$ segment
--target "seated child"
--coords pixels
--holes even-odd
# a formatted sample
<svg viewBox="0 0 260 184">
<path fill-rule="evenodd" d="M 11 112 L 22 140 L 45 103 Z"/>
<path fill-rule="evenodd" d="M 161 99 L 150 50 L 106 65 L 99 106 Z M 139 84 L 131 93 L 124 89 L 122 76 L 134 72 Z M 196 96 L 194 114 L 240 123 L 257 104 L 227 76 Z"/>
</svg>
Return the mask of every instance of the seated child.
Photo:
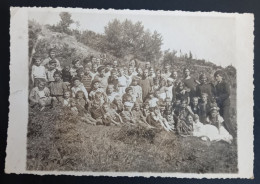
<svg viewBox="0 0 260 184">
<path fill-rule="evenodd" d="M 156 106 L 157 107 L 150 108 L 151 113 L 148 115 L 147 120 L 146 118 L 148 124 L 156 128 L 163 129 L 167 131 L 173 131 L 172 126 L 171 128 L 167 121 L 167 120 L 161 116 L 160 109 Z"/>
<path fill-rule="evenodd" d="M 154 96 L 153 92 L 149 92 L 148 95 L 148 97 L 145 102 L 147 102 L 148 103 L 150 108 L 155 107 L 159 104 L 157 104 L 159 100 L 159 99 L 155 97 Z"/>
<path fill-rule="evenodd" d="M 41 112 L 46 106 L 53 104 L 51 103 L 57 99 L 53 97 L 50 97 L 50 92 L 48 88 L 46 86 L 46 81 L 44 80 L 39 80 L 38 85 L 39 86 L 34 87 L 31 91 L 29 95 L 29 98 L 31 106 L 39 105 L 41 109 L 40 108 Z"/>
<path fill-rule="evenodd" d="M 92 117 L 97 120 L 99 124 L 103 124 L 102 118 L 103 116 L 103 112 L 102 107 L 105 102 L 105 101 L 102 96 L 102 93 L 100 92 L 96 92 L 94 98 L 90 103 L 89 106 L 89 110 L 91 114 Z"/>
<path fill-rule="evenodd" d="M 70 107 L 70 103 L 71 95 L 70 91 L 65 91 L 64 93 L 63 106 L 66 107 Z"/>
<path fill-rule="evenodd" d="M 58 71 L 55 71 L 53 76 L 55 81 L 51 82 L 49 85 L 50 90 L 50 94 L 51 96 L 56 98 L 58 101 L 58 102 L 62 103 L 63 101 L 64 92 L 68 90 L 67 85 L 62 81 L 61 77 L 61 73 L 57 70 Z"/>
<path fill-rule="evenodd" d="M 149 109 L 150 107 L 149 108 L 149 103 L 147 102 L 143 104 L 143 108 L 141 110 L 144 117 L 147 118 L 147 117 L 150 113 Z"/>
<path fill-rule="evenodd" d="M 63 82 L 67 82 L 70 83 L 72 79 L 72 77 L 70 71 L 70 66 L 69 65 L 65 66 L 62 70 L 62 76 Z"/>
<path fill-rule="evenodd" d="M 42 62 L 40 58 L 41 57 L 35 57 L 33 61 L 33 63 L 31 73 L 31 78 L 34 85 L 35 86 L 37 86 L 38 81 L 43 79 L 46 80 L 47 78 L 46 74 L 46 70 L 44 66 L 41 65 L 41 61 Z"/>
<path fill-rule="evenodd" d="M 179 82 L 176 88 L 176 99 L 185 100 L 187 101 L 187 104 L 191 103 L 190 102 L 189 91 L 187 88 L 186 90 L 183 82 Z"/>
<path fill-rule="evenodd" d="M 167 121 L 171 129 L 174 130 L 175 128 L 175 123 L 173 114 L 171 110 L 167 108 L 166 108 L 165 112 L 164 115 L 165 113 L 165 118 Z"/>
<path fill-rule="evenodd" d="M 81 80 L 77 77 L 74 77 L 73 80 L 72 78 L 73 86 L 71 89 L 72 93 L 72 97 L 74 97 L 75 99 L 76 94 L 78 91 L 82 91 L 84 94 L 85 99 L 88 103 L 88 93 L 84 86 L 83 85 L 80 81 Z"/>
<path fill-rule="evenodd" d="M 70 108 L 74 115 L 79 116 L 81 121 L 85 122 L 89 124 L 96 125 L 98 123 L 97 120 L 93 119 L 89 113 L 83 108 L 79 105 L 78 105 L 76 100 L 73 98 L 71 98 L 70 101 Z"/>
<path fill-rule="evenodd" d="M 120 114 L 120 115 L 122 118 L 124 125 L 136 125 L 136 121 L 135 120 L 132 111 L 131 113 L 132 106 L 133 108 L 133 103 L 129 102 L 125 102 L 124 105 L 124 109 Z"/>
<path fill-rule="evenodd" d="M 124 107 L 123 102 L 122 104 L 122 99 L 120 95 L 116 95 L 111 105 L 113 109 L 115 109 L 117 113 L 121 113 L 123 111 Z"/>
<path fill-rule="evenodd" d="M 124 122 L 122 122 L 122 118 L 120 116 L 114 109 L 110 108 L 110 104 L 106 103 L 104 103 L 103 106 L 103 110 L 104 112 L 102 122 L 103 120 L 104 125 L 112 125 L 110 124 L 116 125 L 120 125 Z"/>
<path fill-rule="evenodd" d="M 136 101 L 136 97 L 133 95 L 133 91 L 132 87 L 127 87 L 125 90 L 125 92 L 127 93 L 123 94 L 122 99 L 123 103 L 128 101 L 129 102 L 135 103 L 134 102 Z"/>
<path fill-rule="evenodd" d="M 115 93 L 115 89 L 113 84 L 108 84 L 106 92 L 107 98 L 109 103 L 112 103 L 115 97 L 116 96 L 120 94 L 116 92 Z"/>
<path fill-rule="evenodd" d="M 77 75 L 77 71 L 79 68 L 83 68 L 84 67 L 80 64 L 80 60 L 78 59 L 76 59 L 72 61 L 72 66 L 70 70 L 71 75 L 72 77 L 76 77 Z"/>
<path fill-rule="evenodd" d="M 55 60 L 51 60 L 49 63 L 49 65 L 46 71 L 47 80 L 50 84 L 50 82 L 54 82 L 55 81 L 54 77 L 54 73 L 57 69 L 56 68 L 56 61 Z"/>
<path fill-rule="evenodd" d="M 76 97 L 76 101 L 78 105 L 79 105 L 83 108 L 85 108 L 86 104 L 86 101 L 84 99 L 84 93 L 81 91 L 77 91 L 75 97 Z"/>
<path fill-rule="evenodd" d="M 140 109 L 140 105 L 139 103 L 135 103 L 132 110 L 133 116 L 135 120 L 138 124 L 139 125 L 143 127 L 149 128 L 153 128 L 152 126 L 147 123 L 146 119 L 147 118 L 143 116 L 143 114 Z"/>
<path fill-rule="evenodd" d="M 92 88 L 89 94 L 89 97 L 91 101 L 94 97 L 96 92 L 101 92 L 103 96 L 104 100 L 106 97 L 106 96 L 102 88 L 100 88 L 100 81 L 98 79 L 94 79 L 92 82 Z"/>
<path fill-rule="evenodd" d="M 76 75 L 80 80 L 82 83 L 82 79 L 84 75 L 84 71 L 83 66 L 82 68 L 78 68 L 76 71 L 77 75 Z"/>
<path fill-rule="evenodd" d="M 197 97 L 193 97 L 191 101 L 191 105 L 190 105 L 193 112 L 195 114 L 199 115 L 199 105 L 198 101 L 199 103 L 199 98 Z"/>
<path fill-rule="evenodd" d="M 188 105 L 187 107 L 187 102 L 185 99 L 181 101 L 181 105 L 179 111 L 176 111 L 177 119 L 177 124 L 176 129 L 178 134 L 185 135 L 191 135 L 192 133 L 192 127 L 187 120 L 188 120 L 188 116 L 191 115 L 193 116 L 194 115 L 190 107 Z"/>
</svg>

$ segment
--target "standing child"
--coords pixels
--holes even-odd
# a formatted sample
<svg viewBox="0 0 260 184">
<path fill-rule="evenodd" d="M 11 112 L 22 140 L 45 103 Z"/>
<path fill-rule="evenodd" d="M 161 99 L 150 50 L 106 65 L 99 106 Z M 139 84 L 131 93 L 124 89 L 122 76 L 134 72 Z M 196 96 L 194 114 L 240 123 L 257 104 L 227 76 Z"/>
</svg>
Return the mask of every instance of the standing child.
<svg viewBox="0 0 260 184">
<path fill-rule="evenodd" d="M 53 74 L 54 78 L 55 81 L 51 82 L 49 85 L 50 90 L 50 94 L 51 96 L 56 98 L 59 101 L 57 102 L 63 103 L 63 100 L 64 92 L 68 90 L 67 87 L 67 85 L 62 81 L 61 77 L 61 73 L 57 70 L 56 72 L 55 70 L 54 76 Z"/>
<path fill-rule="evenodd" d="M 32 81 L 35 87 L 36 86 L 37 86 L 38 81 L 43 79 L 46 80 L 47 78 L 46 74 L 46 70 L 44 66 L 41 65 L 41 61 L 42 62 L 40 58 L 41 57 L 35 57 L 33 61 L 34 61 L 32 66 L 31 77 Z"/>
<path fill-rule="evenodd" d="M 131 87 L 133 91 L 133 95 L 135 99 L 139 102 L 142 102 L 142 89 L 140 85 L 138 85 L 139 79 L 137 76 L 134 76 L 132 79 L 132 84 L 129 86 Z"/>
<path fill-rule="evenodd" d="M 72 79 L 72 77 L 70 71 L 70 66 L 69 65 L 65 66 L 62 70 L 62 76 L 63 82 L 67 82 L 70 83 Z"/>
<path fill-rule="evenodd" d="M 200 113 L 199 108 L 199 101 L 198 97 L 193 97 L 191 103 L 191 108 L 193 112 L 193 113 L 199 115 L 199 111 Z"/>
<path fill-rule="evenodd" d="M 56 61 L 52 60 L 49 62 L 49 65 L 46 71 L 47 79 L 48 82 L 50 83 L 55 81 L 54 76 L 54 72 L 57 71 L 56 66 Z"/>
<path fill-rule="evenodd" d="M 208 101 L 208 94 L 206 93 L 202 93 L 201 96 L 201 101 L 199 105 L 199 112 L 198 114 L 200 118 L 200 122 L 204 124 L 206 124 L 206 119 L 209 113 L 210 107 L 210 105 Z"/>
<path fill-rule="evenodd" d="M 84 67 L 80 64 L 80 60 L 78 59 L 76 59 L 72 61 L 72 66 L 70 70 L 71 75 L 72 77 L 76 77 L 77 75 L 77 71 L 79 68 L 83 68 Z"/>
<path fill-rule="evenodd" d="M 91 90 L 91 85 L 93 78 L 93 73 L 92 75 L 91 71 L 89 67 L 86 67 L 85 70 L 84 74 L 81 79 L 81 81 L 86 89 L 89 94 Z"/>
<path fill-rule="evenodd" d="M 120 95 L 122 96 L 125 92 L 125 90 L 127 86 L 127 79 L 124 73 L 124 69 L 123 68 L 119 68 L 118 71 L 118 85 L 119 95 Z"/>
</svg>

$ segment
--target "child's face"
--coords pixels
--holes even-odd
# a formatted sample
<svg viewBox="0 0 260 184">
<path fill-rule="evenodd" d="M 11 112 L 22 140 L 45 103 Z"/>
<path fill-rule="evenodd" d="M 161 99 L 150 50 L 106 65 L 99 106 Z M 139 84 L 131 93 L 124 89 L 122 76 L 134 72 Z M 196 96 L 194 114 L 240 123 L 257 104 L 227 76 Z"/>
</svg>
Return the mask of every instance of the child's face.
<svg viewBox="0 0 260 184">
<path fill-rule="evenodd" d="M 102 97 L 101 94 L 96 94 L 95 97 L 96 100 L 100 101 Z"/>
<path fill-rule="evenodd" d="M 40 58 L 37 58 L 35 61 L 35 65 L 38 66 L 40 66 L 41 62 Z"/>
<path fill-rule="evenodd" d="M 153 67 L 152 69 L 151 67 L 149 74 L 152 76 L 154 73 Z"/>
<path fill-rule="evenodd" d="M 78 80 L 74 80 L 74 86 L 77 87 L 80 85 L 80 81 Z"/>
<path fill-rule="evenodd" d="M 97 65 L 93 65 L 93 67 L 92 68 L 94 73 L 98 72 L 97 71 L 98 66 Z"/>
<path fill-rule="evenodd" d="M 147 104 L 145 104 L 143 108 L 146 110 L 150 109 L 149 108 L 149 105 Z"/>
<path fill-rule="evenodd" d="M 80 92 L 77 96 L 77 99 L 83 99 L 84 97 L 85 96 L 81 93 Z"/>
<path fill-rule="evenodd" d="M 207 96 L 205 95 L 202 96 L 202 101 L 205 102 L 207 102 Z"/>
<path fill-rule="evenodd" d="M 85 68 L 85 73 L 86 75 L 90 74 L 90 68 Z"/>
<path fill-rule="evenodd" d="M 56 68 L 56 64 L 54 63 L 49 65 L 49 69 L 52 70 Z"/>
<path fill-rule="evenodd" d="M 134 109 L 136 110 L 134 111 L 139 111 L 140 109 L 139 105 L 136 105 Z"/>
<path fill-rule="evenodd" d="M 65 69 L 65 71 L 70 71 L 70 67 L 68 66 L 66 66 Z"/>
<path fill-rule="evenodd" d="M 173 84 L 173 82 L 168 80 L 167 81 L 167 86 L 172 86 Z"/>
<path fill-rule="evenodd" d="M 104 105 L 103 108 L 104 111 L 107 112 L 109 111 L 109 106 L 108 105 Z"/>
<path fill-rule="evenodd" d="M 70 92 L 65 92 L 64 95 L 65 100 L 66 99 L 70 98 Z"/>
<path fill-rule="evenodd" d="M 150 62 L 146 62 L 145 67 L 145 68 L 149 68 L 150 66 Z"/>
<path fill-rule="evenodd" d="M 54 80 L 57 82 L 59 82 L 61 80 L 61 76 L 59 74 L 55 74 L 54 76 Z"/>
<path fill-rule="evenodd" d="M 40 90 L 44 89 L 45 85 L 45 83 L 44 82 L 40 82 L 38 83 L 38 87 Z"/>
<path fill-rule="evenodd" d="M 97 83 L 94 83 L 93 87 L 94 89 L 98 89 L 99 87 L 99 82 L 95 82 Z"/>
<path fill-rule="evenodd" d="M 133 86 L 135 86 L 139 83 L 138 82 L 137 80 L 133 80 L 132 82 Z"/>
<path fill-rule="evenodd" d="M 137 71 L 140 76 L 141 74 L 142 76 L 143 72 L 141 68 L 138 68 L 138 71 Z"/>
<path fill-rule="evenodd" d="M 129 64 L 130 67 L 135 67 L 135 61 L 133 60 L 131 60 Z"/>
<path fill-rule="evenodd" d="M 78 76 L 79 75 L 81 77 L 85 76 L 84 75 L 84 72 L 79 72 Z"/>
<path fill-rule="evenodd" d="M 217 82 L 221 82 L 222 80 L 222 76 L 218 74 L 217 74 L 215 78 Z"/>
<path fill-rule="evenodd" d="M 111 73 L 111 76 L 115 78 L 117 77 L 117 71 L 116 73 L 115 71 Z"/>
<path fill-rule="evenodd" d="M 159 81 L 158 80 L 154 80 L 154 85 L 159 85 Z"/>
<path fill-rule="evenodd" d="M 50 56 L 51 58 L 55 58 L 56 55 L 54 51 L 52 51 L 51 53 L 50 51 Z"/>
<path fill-rule="evenodd" d="M 107 91 L 108 89 L 108 93 L 112 93 L 114 90 L 114 86 L 110 85 L 109 84 Z"/>
<path fill-rule="evenodd" d="M 125 100 L 127 102 L 131 102 L 131 100 L 132 100 L 130 96 L 127 96 Z"/>
<path fill-rule="evenodd" d="M 133 73 L 134 69 L 135 68 L 129 68 L 128 70 L 128 74 L 131 75 Z"/>
<path fill-rule="evenodd" d="M 181 104 L 181 101 L 180 100 L 176 100 L 175 105 L 176 103 L 176 107 L 177 106 Z"/>
<path fill-rule="evenodd" d="M 190 75 L 190 72 L 187 68 L 184 72 L 184 73 L 186 77 Z"/>
<path fill-rule="evenodd" d="M 178 75 L 177 76 L 177 72 L 173 72 L 173 78 L 176 79 Z"/>
<path fill-rule="evenodd" d="M 198 105 L 198 100 L 199 99 L 195 98 L 193 100 L 193 105 L 196 105 L 194 106 Z"/>
<path fill-rule="evenodd" d="M 171 99 L 169 99 L 167 98 L 165 102 L 166 102 L 166 105 L 171 105 Z"/>
<path fill-rule="evenodd" d="M 173 120 L 173 116 L 169 114 L 170 115 L 167 115 L 166 119 L 167 117 L 167 121 L 172 121 Z"/>
<path fill-rule="evenodd" d="M 104 76 L 105 74 L 105 69 L 102 69 L 100 72 L 100 76 Z"/>
<path fill-rule="evenodd" d="M 126 94 L 133 95 L 133 90 L 128 90 Z"/>
<path fill-rule="evenodd" d="M 166 85 L 166 81 L 165 80 L 161 80 L 161 86 L 165 86 Z"/>
<path fill-rule="evenodd" d="M 120 98 L 118 98 L 115 100 L 116 104 L 121 104 L 122 103 L 122 99 Z"/>
<path fill-rule="evenodd" d="M 113 60 L 113 67 L 116 68 L 118 64 L 119 63 L 115 60 L 114 62 Z"/>
<path fill-rule="evenodd" d="M 161 71 L 159 70 L 156 71 L 156 76 L 159 77 L 161 77 Z"/>
<path fill-rule="evenodd" d="M 187 104 L 184 100 L 182 103 L 181 101 L 181 106 L 182 108 L 186 108 Z"/>
<path fill-rule="evenodd" d="M 70 102 L 70 104 L 72 107 L 76 106 L 76 102 L 74 100 Z"/>
<path fill-rule="evenodd" d="M 160 114 L 160 110 L 156 108 L 154 111 L 154 112 L 156 115 Z"/>
<path fill-rule="evenodd" d="M 121 67 L 121 69 L 119 69 L 119 75 L 122 76 L 124 75 L 124 71 Z"/>
<path fill-rule="evenodd" d="M 144 70 L 143 75 L 145 76 L 143 77 L 148 77 L 149 72 L 147 71 L 149 70 Z"/>
<path fill-rule="evenodd" d="M 99 67 L 101 61 L 99 60 L 101 59 L 96 59 L 96 63 Z"/>
<path fill-rule="evenodd" d="M 192 116 L 188 116 L 188 122 L 192 123 L 193 121 L 193 120 Z"/>
<path fill-rule="evenodd" d="M 80 66 L 80 62 L 78 61 L 73 65 L 77 68 L 81 67 Z"/>
</svg>

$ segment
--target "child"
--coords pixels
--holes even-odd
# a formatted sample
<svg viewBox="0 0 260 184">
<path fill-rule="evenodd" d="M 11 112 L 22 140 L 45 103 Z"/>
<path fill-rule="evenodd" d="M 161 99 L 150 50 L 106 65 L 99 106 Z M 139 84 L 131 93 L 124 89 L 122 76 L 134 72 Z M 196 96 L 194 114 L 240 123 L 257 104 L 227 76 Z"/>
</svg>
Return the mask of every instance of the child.
<svg viewBox="0 0 260 184">
<path fill-rule="evenodd" d="M 166 80 L 163 78 L 162 78 L 160 83 L 160 87 L 159 88 L 156 92 L 158 94 L 157 98 L 159 98 L 164 101 L 166 97 L 167 88 L 166 87 Z"/>
<path fill-rule="evenodd" d="M 150 103 L 146 102 L 143 104 L 142 113 L 145 118 L 147 118 L 150 113 L 149 109 L 150 107 L 149 108 L 149 104 Z"/>
<path fill-rule="evenodd" d="M 229 143 L 231 143 L 233 139 L 232 135 L 230 135 L 228 131 L 224 128 L 223 124 L 224 120 L 219 114 L 219 108 L 215 105 L 213 104 L 210 110 L 210 113 L 206 120 L 207 123 L 216 127 L 217 127 L 218 131 L 218 135 L 216 136 L 216 140 L 223 140 Z"/>
<path fill-rule="evenodd" d="M 79 105 L 77 103 L 75 99 L 73 98 L 71 99 L 70 100 L 70 108 L 74 115 L 79 116 L 81 121 L 85 122 L 89 124 L 95 125 L 99 122 L 97 120 L 93 119 L 89 113 L 83 108 Z"/>
<path fill-rule="evenodd" d="M 123 123 L 122 120 L 122 119 L 118 113 L 113 109 L 111 109 L 109 104 L 108 103 L 104 103 L 103 106 L 104 115 L 103 113 L 103 119 L 102 119 L 104 124 L 107 125 L 113 124 L 115 125 L 119 125 Z"/>
<path fill-rule="evenodd" d="M 166 116 L 165 117 L 168 123 L 170 128 L 172 129 L 170 130 L 174 130 L 175 128 L 175 123 L 172 112 L 170 110 L 166 109 L 166 113 L 165 114 Z"/>
<path fill-rule="evenodd" d="M 124 107 L 123 102 L 122 104 L 122 99 L 120 95 L 116 95 L 112 103 L 112 107 L 116 110 L 117 113 L 121 113 L 123 111 Z"/>
<path fill-rule="evenodd" d="M 47 80 L 49 83 L 55 81 L 54 77 L 54 73 L 57 69 L 56 68 L 56 61 L 52 60 L 49 62 L 49 66 L 47 70 L 46 71 Z"/>
<path fill-rule="evenodd" d="M 111 76 L 108 77 L 108 84 L 113 84 L 117 90 L 118 86 L 118 75 L 117 77 L 118 74 L 116 69 L 112 69 L 111 72 Z"/>
<path fill-rule="evenodd" d="M 69 65 L 65 66 L 62 70 L 62 76 L 63 82 L 67 82 L 70 83 L 72 79 L 72 77 L 70 71 L 70 66 Z"/>
<path fill-rule="evenodd" d="M 115 97 L 115 96 L 119 95 L 116 91 L 115 93 L 114 86 L 113 84 L 109 84 L 106 91 L 107 98 L 109 103 L 112 103 Z"/>
<path fill-rule="evenodd" d="M 81 81 L 86 89 L 89 94 L 91 90 L 91 85 L 93 78 L 93 73 L 92 75 L 91 71 L 89 67 L 86 67 L 85 70 L 84 74 L 81 79 Z"/>
<path fill-rule="evenodd" d="M 100 88 L 100 81 L 97 79 L 94 79 L 92 82 L 92 86 L 90 94 L 89 92 L 89 96 L 90 100 L 92 100 L 97 92 L 98 92 L 102 93 L 103 98 L 106 99 L 106 95 L 105 94 L 102 88 Z M 108 100 L 104 100 L 106 101 Z"/>
<path fill-rule="evenodd" d="M 136 125 L 136 121 L 135 120 L 132 111 L 131 113 L 132 106 L 133 108 L 133 103 L 129 102 L 125 102 L 124 105 L 124 110 L 120 113 L 120 117 L 121 116 L 124 123 L 124 124 L 129 125 Z"/>
<path fill-rule="evenodd" d="M 199 115 L 199 102 L 198 104 L 199 100 L 198 97 L 193 97 L 191 103 L 191 108 L 193 112 L 193 113 Z"/>
<path fill-rule="evenodd" d="M 165 129 L 167 131 L 173 131 L 172 127 L 170 127 L 166 119 L 161 116 L 160 109 L 157 107 L 153 107 L 152 109 L 151 107 L 151 112 L 147 118 L 147 120 L 148 124 L 154 127 L 161 129 Z"/>
<path fill-rule="evenodd" d="M 98 73 L 97 68 L 98 70 L 98 66 L 95 62 L 93 65 L 92 63 L 92 72 L 94 78 Z"/>
<path fill-rule="evenodd" d="M 78 105 L 79 105 L 83 108 L 85 108 L 86 102 L 84 99 L 84 93 L 81 91 L 77 91 L 75 97 L 76 97 L 76 101 Z"/>
<path fill-rule="evenodd" d="M 48 88 L 46 86 L 46 81 L 44 80 L 39 80 L 38 85 L 39 86 L 34 87 L 31 91 L 29 95 L 29 98 L 31 106 L 37 105 L 38 104 L 41 108 L 40 110 L 42 111 L 46 106 L 51 105 L 55 98 L 51 97 L 50 96 L 50 92 Z"/>
<path fill-rule="evenodd" d="M 44 66 L 41 65 L 41 59 L 39 57 L 35 57 L 34 60 L 34 62 L 32 66 L 31 77 L 32 81 L 35 87 L 36 86 L 37 86 L 38 81 L 43 79 L 46 80 L 47 78 L 46 74 L 46 70 Z"/>
<path fill-rule="evenodd" d="M 165 88 L 166 90 L 166 97 L 169 97 L 172 101 L 173 95 L 173 79 L 171 78 L 167 78 L 167 84 Z"/>
<path fill-rule="evenodd" d="M 64 92 L 68 90 L 67 87 L 67 85 L 62 81 L 61 77 L 61 73 L 57 70 L 57 72 L 56 70 L 53 76 L 55 81 L 50 83 L 49 86 L 50 90 L 50 94 L 51 96 L 56 98 L 58 101 L 58 102 L 62 103 L 63 101 Z"/>
<path fill-rule="evenodd" d="M 72 95 L 75 99 L 76 94 L 78 91 L 82 91 L 84 94 L 85 99 L 88 103 L 88 93 L 84 86 L 83 85 L 80 81 L 81 80 L 77 77 L 75 77 L 72 79 L 73 85 L 72 89 L 71 87 Z"/>
<path fill-rule="evenodd" d="M 160 86 L 158 78 L 155 77 L 153 80 L 153 87 L 152 85 L 151 90 L 154 94 L 160 87 Z"/>
<path fill-rule="evenodd" d="M 206 119 L 208 115 L 210 109 L 210 105 L 208 101 L 208 94 L 206 93 L 202 93 L 201 96 L 201 102 L 199 104 L 199 111 L 198 109 L 199 113 L 198 114 L 200 118 L 200 122 L 204 124 L 206 124 Z"/>
<path fill-rule="evenodd" d="M 89 106 L 89 112 L 90 112 L 92 117 L 97 120 L 97 121 L 99 124 L 103 124 L 102 118 L 103 116 L 103 111 L 102 107 L 105 102 L 102 98 L 102 94 L 101 92 L 97 92 L 94 97 Z"/>
<path fill-rule="evenodd" d="M 64 93 L 63 106 L 66 107 L 70 107 L 71 94 L 70 91 L 65 91 Z"/>
<path fill-rule="evenodd" d="M 71 75 L 72 77 L 76 77 L 77 75 L 77 71 L 79 68 L 83 68 L 84 67 L 80 64 L 80 60 L 78 59 L 76 59 L 72 61 L 72 66 L 70 70 Z"/>
<path fill-rule="evenodd" d="M 143 76 L 141 80 L 140 81 L 140 85 L 142 89 L 142 95 L 143 101 L 145 101 L 149 92 L 151 91 L 151 87 L 153 86 L 153 82 L 152 79 L 149 78 L 148 73 L 149 75 L 148 69 L 145 69 L 143 72 Z"/>
<path fill-rule="evenodd" d="M 82 68 L 78 68 L 76 71 L 77 75 L 76 75 L 80 80 L 82 83 L 82 79 L 84 75 L 84 71 L 83 66 Z"/>
<path fill-rule="evenodd" d="M 190 107 L 188 105 L 187 107 L 187 102 L 185 99 L 181 101 L 181 105 L 179 111 L 176 112 L 177 118 L 177 123 L 176 130 L 177 128 L 177 133 L 183 135 L 181 134 L 187 135 L 191 135 L 192 131 L 192 126 L 189 125 L 189 122 L 187 122 L 189 114 L 190 115 L 194 115 Z"/>
<path fill-rule="evenodd" d="M 118 71 L 118 76 L 119 74 L 118 79 L 118 85 L 119 95 L 120 95 L 122 96 L 125 92 L 125 90 L 127 86 L 127 79 L 124 73 L 124 72 L 123 68 L 119 68 Z"/>
<path fill-rule="evenodd" d="M 131 87 L 133 91 L 133 95 L 137 102 L 142 102 L 142 89 L 140 85 L 138 85 L 139 79 L 138 77 L 134 76 L 132 79 L 132 84 L 129 86 Z"/>
<path fill-rule="evenodd" d="M 149 105 L 150 108 L 153 107 L 157 106 L 159 101 L 159 99 L 153 96 L 155 95 L 151 92 L 149 92 L 148 97 L 146 101 Z"/>
<path fill-rule="evenodd" d="M 187 105 L 188 104 L 190 103 L 190 99 L 188 89 L 187 91 L 184 87 L 184 83 L 183 82 L 179 82 L 177 87 L 176 90 L 176 99 L 185 100 L 187 101 Z"/>
<path fill-rule="evenodd" d="M 133 102 L 133 104 L 136 100 L 135 96 L 133 95 L 133 91 L 132 87 L 127 87 L 125 90 L 125 92 L 127 93 L 123 94 L 122 99 L 123 103 L 127 101 L 129 102 Z"/>
<path fill-rule="evenodd" d="M 148 128 L 153 128 L 152 126 L 147 123 L 146 118 L 146 116 L 145 118 L 140 110 L 140 106 L 139 103 L 135 103 L 133 107 L 132 114 L 133 112 L 133 116 L 135 120 L 140 126 Z"/>
</svg>

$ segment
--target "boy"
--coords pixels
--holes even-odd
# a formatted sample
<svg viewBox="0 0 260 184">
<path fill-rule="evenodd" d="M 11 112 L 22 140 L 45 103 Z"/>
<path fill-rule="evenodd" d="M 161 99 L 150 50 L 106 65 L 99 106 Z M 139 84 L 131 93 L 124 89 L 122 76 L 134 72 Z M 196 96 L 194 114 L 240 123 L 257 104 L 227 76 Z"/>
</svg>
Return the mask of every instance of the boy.
<svg viewBox="0 0 260 184">
<path fill-rule="evenodd" d="M 93 73 L 92 75 L 91 71 L 89 67 L 86 67 L 85 70 L 85 72 L 83 76 L 82 77 L 81 81 L 88 92 L 89 94 L 91 90 L 91 85 L 93 78 Z"/>
<path fill-rule="evenodd" d="M 81 80 L 77 77 L 75 77 L 72 79 L 73 85 L 72 89 L 71 87 L 72 95 L 75 99 L 76 94 L 78 91 L 82 91 L 84 94 L 85 99 L 88 103 L 88 93 L 87 91 L 80 81 Z"/>
<path fill-rule="evenodd" d="M 46 80 L 47 78 L 46 74 L 46 70 L 44 66 L 40 65 L 41 64 L 41 60 L 40 57 L 35 57 L 34 60 L 33 67 L 32 65 L 31 78 L 34 85 L 35 86 L 37 86 L 38 81 L 43 79 Z"/>
<path fill-rule="evenodd" d="M 210 105 L 208 101 L 208 94 L 206 93 L 202 93 L 201 96 L 201 102 L 199 104 L 198 109 L 199 107 L 198 112 L 198 114 L 200 118 L 200 122 L 204 124 L 206 124 L 206 119 L 208 115 L 210 109 Z"/>
<path fill-rule="evenodd" d="M 62 69 L 62 76 L 63 82 L 65 82 L 70 83 L 72 78 L 70 71 L 70 66 L 68 65 L 66 66 Z"/>
<path fill-rule="evenodd" d="M 131 100 L 130 101 L 134 103 L 136 100 L 136 99 L 133 94 L 133 89 L 131 87 L 127 87 L 125 90 L 126 93 L 122 96 L 123 103 L 129 100 L 127 100 L 128 97 L 132 97 L 130 98 Z"/>
<path fill-rule="evenodd" d="M 101 92 L 105 99 L 106 97 L 106 96 L 103 89 L 101 88 L 100 87 L 100 81 L 98 79 L 94 79 L 92 82 L 92 88 L 89 94 L 89 97 L 91 101 L 94 97 L 96 92 Z"/>
<path fill-rule="evenodd" d="M 50 94 L 51 96 L 56 98 L 58 101 L 58 102 L 62 103 L 63 102 L 63 98 L 64 92 L 68 90 L 67 87 L 67 86 L 61 79 L 61 73 L 59 71 L 55 71 L 53 76 L 55 81 L 51 82 L 49 85 L 50 90 Z"/>
<path fill-rule="evenodd" d="M 49 83 L 55 81 L 54 77 L 54 73 L 57 69 L 56 68 L 56 61 L 52 60 L 49 62 L 49 66 L 47 70 L 46 69 L 47 80 Z"/>
<path fill-rule="evenodd" d="M 70 70 L 71 75 L 72 77 L 76 77 L 77 75 L 77 71 L 79 68 L 83 68 L 84 67 L 80 64 L 80 60 L 78 59 L 76 59 L 72 61 L 72 66 Z"/>
<path fill-rule="evenodd" d="M 124 109 L 120 114 L 124 123 L 128 125 L 134 125 L 136 124 L 136 120 L 135 122 L 133 114 L 131 111 L 131 110 L 133 106 L 133 103 L 129 102 L 125 102 L 124 105 Z"/>
<path fill-rule="evenodd" d="M 104 124 L 107 125 L 113 124 L 115 125 L 119 125 L 123 123 L 122 119 L 118 113 L 113 109 L 111 109 L 109 104 L 108 103 L 104 103 L 103 106 L 104 115 L 103 113 L 103 119 L 102 119 Z"/>
</svg>

